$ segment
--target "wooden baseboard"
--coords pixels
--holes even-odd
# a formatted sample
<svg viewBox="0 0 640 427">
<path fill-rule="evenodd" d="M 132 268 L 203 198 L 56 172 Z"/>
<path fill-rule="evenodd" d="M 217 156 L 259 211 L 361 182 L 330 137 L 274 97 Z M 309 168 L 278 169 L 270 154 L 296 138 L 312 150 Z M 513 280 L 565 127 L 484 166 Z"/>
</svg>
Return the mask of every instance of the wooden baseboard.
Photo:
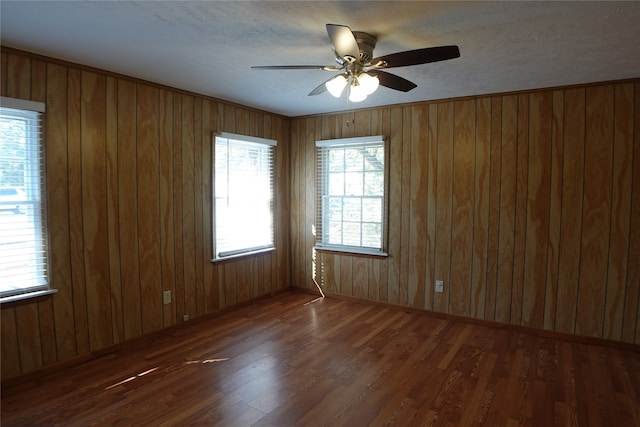
<svg viewBox="0 0 640 427">
<path fill-rule="evenodd" d="M 416 308 L 385 302 L 362 299 L 323 291 L 326 297 L 373 305 L 411 313 L 425 315 L 450 320 L 465 322 L 488 327 L 508 330 L 546 338 L 559 340 L 588 345 L 593 345 L 632 351 L 640 353 L 640 345 L 636 344 L 617 341 L 600 338 L 584 336 L 554 331 L 525 326 L 474 318 L 451 314 Z M 316 290 L 297 287 L 292 287 L 291 290 L 318 295 L 320 294 Z"/>
</svg>

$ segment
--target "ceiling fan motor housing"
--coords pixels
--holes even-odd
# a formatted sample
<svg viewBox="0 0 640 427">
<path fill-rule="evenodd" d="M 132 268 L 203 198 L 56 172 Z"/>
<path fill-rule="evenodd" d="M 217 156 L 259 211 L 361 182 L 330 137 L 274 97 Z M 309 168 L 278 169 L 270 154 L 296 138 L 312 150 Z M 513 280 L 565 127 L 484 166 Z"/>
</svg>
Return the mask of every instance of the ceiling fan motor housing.
<svg viewBox="0 0 640 427">
<path fill-rule="evenodd" d="M 377 41 L 377 37 L 366 32 L 352 31 L 357 43 L 359 48 L 360 54 L 359 60 L 361 64 L 368 64 L 373 57 L 373 51 L 375 47 Z"/>
</svg>

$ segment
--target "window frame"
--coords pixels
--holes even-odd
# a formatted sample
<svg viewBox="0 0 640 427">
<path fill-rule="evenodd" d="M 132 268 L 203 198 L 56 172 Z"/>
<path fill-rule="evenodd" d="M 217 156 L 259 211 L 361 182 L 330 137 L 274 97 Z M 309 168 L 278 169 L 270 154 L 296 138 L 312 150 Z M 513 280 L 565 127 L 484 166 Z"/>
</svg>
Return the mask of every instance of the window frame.
<svg viewBox="0 0 640 427">
<path fill-rule="evenodd" d="M 276 172 L 276 153 L 277 141 L 275 140 L 226 132 L 217 132 L 213 134 L 212 155 L 212 166 L 211 170 L 212 182 L 212 233 L 212 255 L 211 262 L 222 262 L 248 256 L 274 251 L 276 250 L 276 244 L 277 224 L 276 217 L 277 213 L 276 182 L 275 176 Z M 268 154 L 270 170 L 268 171 L 270 183 L 270 200 L 271 222 L 270 226 L 271 242 L 263 245 L 243 247 L 243 248 L 218 251 L 217 215 L 216 176 L 216 147 L 218 143 L 218 138 L 226 139 L 228 141 L 236 141 L 238 146 L 246 144 L 258 148 L 268 147 Z"/>
<path fill-rule="evenodd" d="M 388 238 L 389 188 L 389 160 L 388 139 L 383 135 L 322 140 L 316 141 L 316 199 L 315 238 L 315 250 L 345 253 L 356 255 L 380 257 L 387 257 Z M 383 168 L 384 183 L 383 187 L 381 221 L 382 230 L 380 237 L 381 245 L 379 247 L 362 246 L 330 243 L 325 241 L 327 234 L 325 228 L 326 220 L 324 210 L 323 198 L 329 196 L 325 194 L 328 183 L 328 176 L 329 171 L 324 169 L 326 165 L 324 153 L 333 148 L 342 149 L 349 147 L 359 147 L 363 148 L 372 145 L 381 145 L 384 151 L 383 157 L 384 161 Z M 360 223 L 366 222 L 361 219 Z M 355 197 L 366 197 L 363 195 Z M 367 171 L 363 170 L 362 175 Z"/>
<path fill-rule="evenodd" d="M 0 303 L 4 304 L 51 294 L 58 291 L 51 287 L 50 268 L 50 256 L 48 248 L 46 191 L 46 163 L 44 129 L 45 116 L 45 104 L 40 102 L 6 97 L 0 97 L 0 104 L 1 109 L 16 110 L 13 114 L 9 112 L 2 111 L 2 115 L 11 116 L 18 118 L 23 118 L 31 122 L 29 133 L 26 137 L 26 145 L 35 151 L 36 155 L 24 156 L 28 171 L 25 175 L 28 187 L 25 192 L 25 204 L 31 204 L 34 214 L 32 227 L 34 231 L 34 237 L 33 244 L 42 247 L 42 254 L 34 256 L 38 259 L 32 262 L 38 267 L 37 272 L 38 283 L 6 291 L 0 291 Z"/>
</svg>

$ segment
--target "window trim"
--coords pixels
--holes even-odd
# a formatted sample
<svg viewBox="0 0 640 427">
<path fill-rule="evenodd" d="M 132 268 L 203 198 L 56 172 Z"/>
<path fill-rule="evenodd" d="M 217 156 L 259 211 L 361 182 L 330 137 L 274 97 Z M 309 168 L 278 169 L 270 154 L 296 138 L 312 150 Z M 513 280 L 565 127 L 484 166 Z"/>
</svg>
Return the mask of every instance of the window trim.
<svg viewBox="0 0 640 427">
<path fill-rule="evenodd" d="M 314 249 L 321 251 L 343 253 L 358 256 L 388 257 L 389 207 L 389 158 L 388 139 L 383 135 L 370 136 L 321 140 L 316 141 L 316 198 L 315 241 Z M 384 150 L 384 185 L 383 194 L 381 246 L 380 248 L 363 247 L 359 246 L 331 244 L 322 242 L 322 225 L 323 221 L 322 202 L 322 189 L 326 179 L 322 174 L 322 167 L 320 158 L 322 149 L 329 148 L 347 148 L 351 146 L 360 147 L 382 143 Z"/>
<path fill-rule="evenodd" d="M 215 164 L 216 138 L 222 138 L 255 144 L 260 144 L 265 145 L 273 149 L 277 146 L 277 140 L 220 131 L 214 133 L 213 137 L 212 160 L 212 166 L 211 170 L 212 178 L 212 229 L 213 233 L 212 238 L 212 258 L 209 260 L 213 263 L 224 262 L 250 256 L 271 252 L 276 250 L 276 242 L 277 226 L 276 215 L 277 197 L 275 172 L 276 164 L 276 158 L 275 149 L 271 154 L 271 169 L 270 173 L 271 177 L 273 207 L 272 210 L 272 238 L 273 242 L 270 244 L 230 250 L 219 252 L 217 255 L 216 242 L 216 182 L 215 177 L 216 173 Z"/>
<path fill-rule="evenodd" d="M 39 168 L 38 172 L 41 177 L 39 184 L 40 199 L 39 201 L 41 214 L 39 227 L 42 234 L 42 243 L 44 246 L 44 260 L 45 284 L 8 291 L 0 296 L 0 305 L 8 304 L 30 299 L 33 299 L 54 294 L 58 290 L 51 287 L 50 264 L 50 259 L 47 226 L 46 185 L 46 161 L 44 135 L 44 128 L 38 137 L 38 148 L 42 153 L 39 159 Z M 45 119 L 44 114 L 46 110 L 46 104 L 41 102 L 1 96 L 0 99 L 0 107 L 38 113 L 38 120 L 44 126 Z"/>
</svg>

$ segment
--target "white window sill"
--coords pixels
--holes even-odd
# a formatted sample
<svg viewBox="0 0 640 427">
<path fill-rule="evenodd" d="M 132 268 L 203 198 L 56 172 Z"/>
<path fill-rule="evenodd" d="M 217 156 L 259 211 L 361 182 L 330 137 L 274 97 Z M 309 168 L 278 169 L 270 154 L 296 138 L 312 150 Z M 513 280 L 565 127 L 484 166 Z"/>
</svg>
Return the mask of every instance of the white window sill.
<svg viewBox="0 0 640 427">
<path fill-rule="evenodd" d="M 41 297 L 57 293 L 57 289 L 48 289 L 46 290 L 42 290 L 14 295 L 4 297 L 0 298 L 0 304 L 4 304 L 32 299 Z"/>
<path fill-rule="evenodd" d="M 315 246 L 314 248 L 319 251 L 339 253 L 347 255 L 360 256 L 367 256 L 372 257 L 385 258 L 389 256 L 388 253 L 380 250 L 347 246 L 332 246 L 324 245 L 322 246 Z"/>
<path fill-rule="evenodd" d="M 223 262 L 239 260 L 239 259 L 267 253 L 271 252 L 275 252 L 276 248 L 274 247 L 267 248 L 246 252 L 244 252 L 219 258 L 216 258 L 209 260 L 213 263 L 219 263 Z"/>
</svg>

